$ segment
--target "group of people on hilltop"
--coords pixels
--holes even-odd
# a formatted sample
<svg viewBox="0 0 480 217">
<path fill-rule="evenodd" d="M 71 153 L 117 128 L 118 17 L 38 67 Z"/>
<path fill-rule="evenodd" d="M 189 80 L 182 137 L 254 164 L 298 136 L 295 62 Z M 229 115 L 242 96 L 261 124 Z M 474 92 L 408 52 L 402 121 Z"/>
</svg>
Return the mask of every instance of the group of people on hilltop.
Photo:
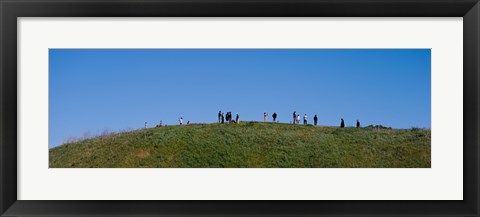
<svg viewBox="0 0 480 217">
<path fill-rule="evenodd" d="M 229 123 L 233 122 L 235 123 L 239 123 L 239 115 L 240 114 L 236 113 L 236 118 L 234 122 L 232 119 L 232 113 L 228 111 L 226 115 L 220 111 L 218 113 L 218 122 L 223 124 L 223 123 L 227 122 Z M 300 124 L 301 117 L 300 116 L 295 110 L 293 113 L 293 124 Z M 308 118 L 307 114 L 304 114 L 303 119 L 303 123 L 304 125 L 308 125 Z M 318 117 L 316 113 L 313 118 L 314 124 L 316 127 L 318 123 Z M 276 112 L 275 111 L 272 115 L 273 122 L 277 122 L 277 118 L 278 116 Z M 264 112 L 263 116 L 264 120 L 264 122 L 267 122 L 268 117 L 268 113 Z M 345 119 L 341 118 L 340 128 L 344 128 L 345 126 L 344 120 Z M 360 124 L 359 120 L 356 120 L 356 127 L 360 129 Z"/>
<path fill-rule="evenodd" d="M 300 115 L 295 112 L 297 111 L 294 111 L 293 114 L 293 121 L 292 123 L 296 124 L 300 124 Z M 307 114 L 304 114 L 303 119 L 303 124 L 306 125 L 308 124 L 308 118 Z M 315 115 L 313 119 L 314 119 L 314 124 L 316 127 L 318 120 L 318 118 L 316 114 Z"/>
<path fill-rule="evenodd" d="M 222 124 L 226 122 L 231 123 L 239 123 L 240 119 L 238 112 L 237 111 L 236 116 L 235 120 L 232 119 L 233 117 L 231 112 L 228 112 L 225 114 L 220 111 L 218 113 L 218 122 Z M 300 124 L 300 116 L 295 110 L 293 113 L 293 124 Z M 307 114 L 304 114 L 303 119 L 303 123 L 304 125 L 308 125 L 308 118 Z M 318 117 L 316 113 L 313 118 L 314 124 L 316 127 L 318 122 Z M 273 122 L 277 122 L 277 114 L 275 111 L 272 115 Z M 340 128 L 344 128 L 345 127 L 345 123 L 343 118 L 341 118 Z M 267 112 L 264 112 L 264 122 L 267 122 L 268 114 Z M 356 120 L 356 128 L 360 128 L 360 124 L 359 120 Z M 180 125 L 183 125 L 183 117 L 180 117 L 179 122 Z M 191 124 L 188 120 L 187 125 Z M 146 128 L 146 124 L 145 122 L 145 126 Z"/>
<path fill-rule="evenodd" d="M 233 122 L 235 123 L 239 123 L 239 117 L 240 117 L 238 113 L 236 113 L 236 116 L 235 121 L 232 120 L 233 116 L 232 118 L 232 113 L 230 112 L 228 112 L 225 114 L 220 111 L 218 113 L 218 122 L 223 124 L 224 122 L 225 124 L 225 121 L 229 123 Z"/>
<path fill-rule="evenodd" d="M 301 120 L 300 114 L 296 114 L 298 113 L 295 110 L 293 113 L 293 122 L 290 123 L 296 124 L 300 124 L 300 120 Z M 303 123 L 304 125 L 308 125 L 308 118 L 307 114 L 304 114 L 303 119 Z M 316 127 L 318 122 L 318 117 L 316 113 L 313 118 L 314 124 Z M 341 118 L 340 128 L 344 128 L 345 127 L 345 123 L 343 118 Z M 273 120 L 273 122 L 276 122 L 277 115 L 275 112 L 272 116 Z M 359 120 L 356 120 L 356 128 L 360 128 L 361 126 Z M 268 121 L 266 119 L 266 118 L 268 114 L 267 112 L 264 112 L 264 122 Z"/>
</svg>

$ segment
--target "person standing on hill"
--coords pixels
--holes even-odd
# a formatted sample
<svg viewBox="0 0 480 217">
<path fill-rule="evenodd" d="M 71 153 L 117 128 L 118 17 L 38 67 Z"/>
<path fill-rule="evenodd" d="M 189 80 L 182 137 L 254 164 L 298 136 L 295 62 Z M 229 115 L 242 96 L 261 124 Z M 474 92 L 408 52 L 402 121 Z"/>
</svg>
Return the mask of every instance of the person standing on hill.
<svg viewBox="0 0 480 217">
<path fill-rule="evenodd" d="M 308 118 L 306 114 L 305 114 L 303 118 L 304 120 L 304 125 L 307 125 L 307 122 Z"/>
<path fill-rule="evenodd" d="M 267 120 L 268 113 L 266 112 L 264 112 L 264 124 Z"/>
<path fill-rule="evenodd" d="M 296 124 L 299 124 L 300 120 L 300 117 L 298 113 L 296 119 Z"/>
<path fill-rule="evenodd" d="M 341 120 L 340 128 L 344 128 L 345 124 L 344 126 L 344 120 L 342 117 Z"/>
<path fill-rule="evenodd" d="M 315 113 L 314 120 L 314 124 L 316 127 L 318 119 L 318 118 L 316 114 Z"/>
<path fill-rule="evenodd" d="M 360 123 L 358 119 L 356 121 L 356 128 L 360 128 Z"/>
<path fill-rule="evenodd" d="M 236 116 L 236 122 L 238 125 L 239 121 L 239 115 L 237 111 Z"/>
<path fill-rule="evenodd" d="M 229 122 L 230 120 L 230 114 L 228 111 L 226 114 L 226 122 Z"/>
<path fill-rule="evenodd" d="M 218 122 L 221 123 L 221 111 L 219 111 L 218 114 Z"/>
<path fill-rule="evenodd" d="M 223 124 L 224 123 L 224 119 L 225 119 L 224 113 L 221 113 L 221 123 Z"/>
<path fill-rule="evenodd" d="M 274 112 L 272 116 L 273 120 L 273 122 L 275 122 L 277 117 L 277 114 Z"/>
<path fill-rule="evenodd" d="M 293 114 L 293 124 L 297 123 L 296 122 L 296 111 L 294 111 Z"/>
<path fill-rule="evenodd" d="M 183 121 L 183 118 L 181 116 L 179 120 L 180 125 L 182 125 Z"/>
</svg>

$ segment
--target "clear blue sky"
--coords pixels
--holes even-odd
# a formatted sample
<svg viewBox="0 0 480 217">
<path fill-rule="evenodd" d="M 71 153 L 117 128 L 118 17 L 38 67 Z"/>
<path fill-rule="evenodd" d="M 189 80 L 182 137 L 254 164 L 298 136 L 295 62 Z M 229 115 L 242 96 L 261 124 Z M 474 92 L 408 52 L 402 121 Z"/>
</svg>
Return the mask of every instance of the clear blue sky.
<svg viewBox="0 0 480 217">
<path fill-rule="evenodd" d="M 49 148 L 59 145 L 70 136 L 80 137 L 87 132 L 94 136 L 107 129 L 111 131 L 142 128 L 146 120 L 150 128 L 161 121 L 168 125 L 178 124 L 179 117 L 184 117 L 184 124 L 189 120 L 193 123 L 208 123 L 217 122 L 217 111 L 239 113 L 241 120 L 263 121 L 263 112 L 277 113 L 279 121 L 289 123 L 295 110 L 302 116 L 306 113 L 311 123 L 315 113 L 319 118 L 319 125 L 339 125 L 342 116 L 347 126 L 354 126 L 356 118 L 360 120 L 363 126 L 379 124 L 396 128 L 431 127 L 431 49 L 425 49 L 49 49 Z"/>
</svg>

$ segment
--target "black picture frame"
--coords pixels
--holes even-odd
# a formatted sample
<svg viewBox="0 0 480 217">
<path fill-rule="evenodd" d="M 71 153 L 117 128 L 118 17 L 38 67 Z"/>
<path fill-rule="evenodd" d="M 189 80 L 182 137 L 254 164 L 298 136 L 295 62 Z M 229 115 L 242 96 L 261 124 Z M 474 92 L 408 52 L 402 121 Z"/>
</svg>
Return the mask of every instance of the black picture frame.
<svg viewBox="0 0 480 217">
<path fill-rule="evenodd" d="M 480 5 L 477 0 L 314 0 L 221 0 L 120 0 L 116 1 L 104 0 L 99 1 L 83 0 L 0 0 L 1 37 L 0 108 L 0 213 L 4 216 L 230 216 L 418 216 L 479 216 L 479 210 L 479 161 L 478 135 L 479 111 L 479 63 Z M 17 17 L 173 17 L 463 17 L 463 35 L 464 135 L 463 188 L 464 200 L 456 201 L 31 201 L 17 200 L 17 37 Z"/>
</svg>

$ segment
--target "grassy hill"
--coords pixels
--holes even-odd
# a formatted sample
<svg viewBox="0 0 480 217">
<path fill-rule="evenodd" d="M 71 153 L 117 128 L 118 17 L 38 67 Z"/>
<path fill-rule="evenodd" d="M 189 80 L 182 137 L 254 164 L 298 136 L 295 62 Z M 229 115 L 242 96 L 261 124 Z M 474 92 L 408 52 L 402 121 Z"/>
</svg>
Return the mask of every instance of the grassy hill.
<svg viewBox="0 0 480 217">
<path fill-rule="evenodd" d="M 119 133 L 112 133 L 81 141 L 62 145 L 49 150 L 49 168 L 77 167 L 82 168 L 96 167 L 101 168 L 129 168 L 134 167 L 165 168 L 383 168 L 419 168 L 431 167 L 431 132 L 427 129 L 342 128 L 270 123 L 241 122 L 240 124 L 200 124 L 151 128 Z"/>
</svg>

